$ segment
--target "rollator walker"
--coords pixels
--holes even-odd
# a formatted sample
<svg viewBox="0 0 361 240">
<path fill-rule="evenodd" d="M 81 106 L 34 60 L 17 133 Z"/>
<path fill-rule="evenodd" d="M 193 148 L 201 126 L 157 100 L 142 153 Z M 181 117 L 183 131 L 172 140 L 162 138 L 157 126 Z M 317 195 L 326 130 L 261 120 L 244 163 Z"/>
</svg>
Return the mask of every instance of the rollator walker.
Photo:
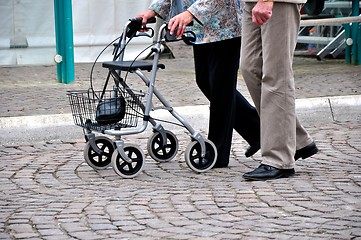
<svg viewBox="0 0 361 240">
<path fill-rule="evenodd" d="M 178 152 L 178 140 L 174 133 L 166 129 L 160 124 L 161 120 L 152 119 L 151 113 L 159 109 L 166 109 L 178 121 L 176 125 L 184 127 L 189 133 L 191 140 L 184 153 L 187 166 L 196 173 L 206 172 L 214 166 L 217 158 L 217 150 L 214 144 L 197 131 L 179 114 L 175 111 L 170 102 L 165 99 L 155 85 L 157 71 L 166 67 L 159 62 L 163 41 L 173 41 L 180 40 L 169 34 L 167 22 L 160 26 L 156 41 L 151 48 L 152 61 L 138 60 L 127 61 L 123 60 L 125 50 L 131 40 L 135 37 L 148 37 L 153 38 L 154 32 L 153 28 L 143 27 L 141 18 L 131 19 L 125 24 L 124 29 L 117 43 L 111 42 L 114 48 L 112 61 L 103 62 L 101 66 L 109 70 L 103 89 L 99 91 L 94 90 L 92 84 L 90 89 L 78 91 L 69 91 L 68 95 L 75 125 L 82 127 L 86 142 L 84 153 L 84 157 L 87 164 L 94 169 L 98 170 L 105 169 L 111 166 L 118 175 L 124 178 L 132 178 L 136 176 L 142 171 L 145 164 L 145 157 L 141 148 L 134 144 L 125 143 L 121 136 L 143 133 L 147 128 L 149 122 L 152 126 L 153 133 L 149 138 L 147 144 L 147 151 L 150 157 L 159 163 L 171 161 Z M 146 86 L 147 91 L 141 91 L 130 88 L 126 81 L 128 74 L 134 74 L 143 81 Z M 191 32 L 187 32 L 181 37 L 185 41 L 194 41 L 196 36 Z M 155 108 L 152 103 L 153 95 L 157 98 L 162 106 Z M 111 86 L 107 86 L 110 79 L 115 83 Z M 145 72 L 150 72 L 150 77 L 145 76 Z"/>
</svg>

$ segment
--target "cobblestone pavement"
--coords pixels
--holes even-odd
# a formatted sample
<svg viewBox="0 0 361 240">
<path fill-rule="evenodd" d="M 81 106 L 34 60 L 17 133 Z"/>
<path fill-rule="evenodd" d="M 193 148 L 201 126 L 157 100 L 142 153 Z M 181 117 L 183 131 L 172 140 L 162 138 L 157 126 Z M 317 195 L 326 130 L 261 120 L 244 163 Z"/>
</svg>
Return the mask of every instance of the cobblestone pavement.
<svg viewBox="0 0 361 240">
<path fill-rule="evenodd" d="M 68 142 L 47 142 L 21 146 L 0 146 L 1 170 L 0 181 L 2 194 L 0 198 L 0 239 L 175 239 L 361 239 L 361 157 L 361 129 L 360 120 L 311 126 L 307 128 L 315 138 L 320 149 L 320 153 L 309 159 L 297 161 L 295 177 L 263 182 L 247 182 L 242 179 L 241 174 L 257 166 L 260 159 L 259 153 L 252 159 L 246 159 L 244 155 L 245 143 L 240 137 L 235 136 L 230 167 L 226 169 L 211 170 L 203 174 L 196 174 L 187 167 L 183 154 L 189 139 L 182 131 L 177 133 L 180 143 L 179 151 L 175 160 L 165 163 L 156 163 L 145 151 L 146 163 L 143 173 L 132 179 L 121 179 L 111 168 L 97 171 L 85 164 L 83 157 L 84 142 L 80 139 Z M 145 149 L 146 137 L 138 136 L 126 137 L 126 142 L 133 142 Z"/>
<path fill-rule="evenodd" d="M 295 177 L 262 182 L 249 182 L 242 179 L 242 174 L 258 166 L 261 157 L 259 153 L 248 159 L 243 156 L 247 145 L 241 137 L 234 135 L 230 166 L 224 169 L 214 169 L 202 174 L 196 174 L 187 167 L 184 158 L 184 152 L 190 139 L 182 128 L 174 132 L 179 140 L 179 151 L 174 160 L 166 163 L 159 163 L 151 159 L 146 150 L 148 135 L 142 134 L 123 137 L 125 142 L 136 144 L 144 150 L 146 164 L 143 172 L 133 179 L 122 179 L 110 168 L 103 170 L 94 170 L 85 163 L 83 153 L 85 145 L 80 129 L 78 138 L 67 141 L 61 140 L 35 141 L 31 144 L 0 143 L 0 239 L 222 239 L 361 239 L 361 118 L 344 121 L 319 121 L 305 122 L 304 125 L 317 142 L 320 152 L 309 159 L 297 161 Z M 88 85 L 87 78 L 89 64 L 76 65 L 77 81 L 73 84 L 63 85 L 55 83 L 54 66 L 41 66 L 14 68 L 0 68 L 1 117 L 66 113 L 70 111 L 65 94 L 66 90 L 83 88 Z M 302 98 L 329 96 L 359 95 L 361 87 L 361 67 L 344 65 L 341 60 L 326 60 L 321 62 L 308 58 L 295 58 L 297 97 Z M 158 87 L 175 106 L 199 105 L 207 103 L 195 85 L 192 64 L 185 51 L 178 51 L 179 57 L 172 60 L 165 60 L 167 68 L 158 74 L 160 79 Z M 243 83 L 240 78 L 239 88 L 246 94 Z M 104 75 L 97 69 L 96 78 Z"/>
</svg>

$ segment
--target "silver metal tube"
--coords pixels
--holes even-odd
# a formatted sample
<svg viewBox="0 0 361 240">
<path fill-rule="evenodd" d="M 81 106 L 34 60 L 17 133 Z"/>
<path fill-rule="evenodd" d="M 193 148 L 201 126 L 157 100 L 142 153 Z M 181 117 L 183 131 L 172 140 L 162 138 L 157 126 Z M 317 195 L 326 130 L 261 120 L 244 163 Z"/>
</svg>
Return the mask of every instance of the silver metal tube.
<svg viewBox="0 0 361 240">
<path fill-rule="evenodd" d="M 333 18 L 315 19 L 301 20 L 300 25 L 301 26 L 332 26 L 339 25 L 347 23 L 357 22 L 361 22 L 361 16 L 353 16 L 351 17 L 347 17 Z"/>
</svg>

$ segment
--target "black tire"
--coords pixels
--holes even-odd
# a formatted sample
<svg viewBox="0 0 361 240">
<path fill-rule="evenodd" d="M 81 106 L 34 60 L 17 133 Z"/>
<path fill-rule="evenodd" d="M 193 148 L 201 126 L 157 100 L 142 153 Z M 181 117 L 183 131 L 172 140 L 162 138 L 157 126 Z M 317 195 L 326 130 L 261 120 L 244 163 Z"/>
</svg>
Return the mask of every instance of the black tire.
<svg viewBox="0 0 361 240">
<path fill-rule="evenodd" d="M 125 154 L 133 161 L 129 163 L 123 159 L 121 157 L 118 151 L 114 151 L 113 155 L 112 156 L 112 166 L 114 171 L 120 176 L 124 178 L 132 178 L 136 176 L 141 172 L 143 168 L 145 163 L 144 158 L 145 160 L 144 155 L 142 151 L 139 147 L 134 145 L 127 144 L 124 146 L 124 150 Z"/>
<path fill-rule="evenodd" d="M 194 171 L 199 173 L 204 172 L 209 170 L 213 167 L 216 162 L 217 156 L 217 150 L 214 144 L 210 140 L 206 139 L 205 138 L 206 151 L 206 155 L 202 159 L 201 154 L 201 146 L 198 141 L 193 141 L 188 145 L 186 150 L 185 153 L 185 159 L 188 166 L 189 167 Z"/>
<path fill-rule="evenodd" d="M 103 152 L 99 154 L 92 148 L 88 140 L 84 149 L 84 158 L 87 164 L 94 169 L 100 170 L 108 168 L 110 166 L 111 162 L 112 155 L 114 151 L 114 145 L 112 141 L 108 138 L 103 136 L 98 136 L 95 139 L 96 146 Z"/>
<path fill-rule="evenodd" d="M 175 135 L 171 132 L 170 131 L 166 131 L 166 143 L 164 146 L 162 143 L 162 138 L 160 133 L 158 132 L 153 133 L 153 135 L 149 138 L 147 146 L 148 154 L 155 160 L 159 162 L 167 162 L 171 160 L 176 156 L 178 149 L 178 140 Z"/>
</svg>

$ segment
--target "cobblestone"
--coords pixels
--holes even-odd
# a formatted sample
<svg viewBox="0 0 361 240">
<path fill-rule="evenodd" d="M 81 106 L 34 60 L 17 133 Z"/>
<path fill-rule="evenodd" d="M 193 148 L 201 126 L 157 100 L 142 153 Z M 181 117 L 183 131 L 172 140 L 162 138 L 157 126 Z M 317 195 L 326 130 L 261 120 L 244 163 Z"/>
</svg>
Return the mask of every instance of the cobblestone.
<svg viewBox="0 0 361 240">
<path fill-rule="evenodd" d="M 247 182 L 241 179 L 241 173 L 257 166 L 260 159 L 258 152 L 253 159 L 244 159 L 243 152 L 233 150 L 247 147 L 240 137 L 234 136 L 238 143 L 232 149 L 233 159 L 229 168 L 213 170 L 203 174 L 196 174 L 188 169 L 183 158 L 184 150 L 180 149 L 176 160 L 166 163 L 156 163 L 146 153 L 146 165 L 143 173 L 133 179 L 122 179 L 110 169 L 96 171 L 84 163 L 82 150 L 84 146 L 82 139 L 77 139 L 72 143 L 43 143 L 41 149 L 33 150 L 34 146 L 2 146 L 0 159 L 2 172 L 0 179 L 2 184 L 1 215 L 4 220 L 0 226 L 1 232 L 6 233 L 3 238 L 28 239 L 32 238 L 55 239 L 120 239 L 211 239 L 268 238 L 286 239 L 290 238 L 315 239 L 348 239 L 361 237 L 361 227 L 360 223 L 361 211 L 360 138 L 361 129 L 359 121 L 323 124 L 324 130 L 320 133 L 317 126 L 308 128 L 311 134 L 322 140 L 320 147 L 320 153 L 309 159 L 297 161 L 296 176 L 291 178 L 262 182 Z M 180 134 L 179 139 L 183 142 L 188 141 L 188 136 Z M 146 145 L 146 139 L 138 140 L 140 145 Z M 354 156 L 347 156 L 348 151 L 355 152 Z M 132 135 L 125 140 L 132 141 Z M 342 139 L 349 140 L 342 143 Z"/>
</svg>

